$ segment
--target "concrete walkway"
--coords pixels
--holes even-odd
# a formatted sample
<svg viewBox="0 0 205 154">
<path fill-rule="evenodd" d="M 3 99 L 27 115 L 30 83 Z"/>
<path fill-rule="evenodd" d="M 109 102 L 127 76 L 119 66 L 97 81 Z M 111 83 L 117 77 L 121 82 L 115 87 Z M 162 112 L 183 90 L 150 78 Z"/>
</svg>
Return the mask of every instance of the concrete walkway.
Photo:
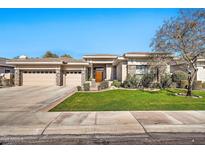
<svg viewBox="0 0 205 154">
<path fill-rule="evenodd" d="M 37 112 L 33 113 L 25 112 L 0 112 L 0 136 L 17 135 L 58 135 L 62 134 L 77 135 L 97 135 L 101 134 L 108 135 L 132 135 L 136 134 L 143 135 L 147 135 L 151 133 L 205 133 L 205 111 L 170 111 L 140 112 L 134 111 L 136 112 L 121 111 L 123 112 L 64 112 L 66 113 L 58 112 Z"/>
</svg>

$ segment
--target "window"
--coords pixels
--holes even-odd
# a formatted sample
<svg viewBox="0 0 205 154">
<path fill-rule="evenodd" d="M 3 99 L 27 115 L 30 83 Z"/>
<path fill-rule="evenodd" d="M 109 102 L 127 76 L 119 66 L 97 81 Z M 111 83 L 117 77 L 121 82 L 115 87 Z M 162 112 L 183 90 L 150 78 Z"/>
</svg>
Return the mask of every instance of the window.
<svg viewBox="0 0 205 154">
<path fill-rule="evenodd" d="M 6 68 L 5 73 L 10 73 L 10 70 L 7 70 Z"/>
<path fill-rule="evenodd" d="M 148 71 L 147 65 L 136 65 L 136 74 L 146 74 Z"/>
</svg>

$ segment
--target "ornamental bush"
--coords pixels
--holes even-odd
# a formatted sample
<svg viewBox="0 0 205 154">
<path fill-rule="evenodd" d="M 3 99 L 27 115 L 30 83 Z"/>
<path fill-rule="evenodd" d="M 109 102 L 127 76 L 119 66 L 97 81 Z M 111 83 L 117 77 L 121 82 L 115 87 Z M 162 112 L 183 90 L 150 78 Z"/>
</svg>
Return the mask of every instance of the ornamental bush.
<svg viewBox="0 0 205 154">
<path fill-rule="evenodd" d="M 186 80 L 181 80 L 180 83 L 180 88 L 184 88 L 187 89 L 188 83 L 188 81 Z"/>
<path fill-rule="evenodd" d="M 84 91 L 90 91 L 90 83 L 84 83 L 83 86 Z"/>
<path fill-rule="evenodd" d="M 202 84 L 202 88 L 205 89 L 205 82 L 203 83 Z"/>
<path fill-rule="evenodd" d="M 202 89 L 202 81 L 194 81 L 193 84 L 193 88 L 194 90 L 198 90 Z"/>
<path fill-rule="evenodd" d="M 169 88 L 171 86 L 172 82 L 172 78 L 170 74 L 164 73 L 166 74 L 162 75 L 160 81 L 161 79 L 160 84 L 163 89 L 164 88 Z"/>
<path fill-rule="evenodd" d="M 121 86 L 121 82 L 117 80 L 114 80 L 112 84 L 112 86 L 114 86 L 118 88 Z"/>
<path fill-rule="evenodd" d="M 154 80 L 154 74 L 152 73 L 146 73 L 148 74 L 144 74 L 141 80 L 141 83 L 144 88 L 148 88 L 151 87 L 151 84 Z"/>
<path fill-rule="evenodd" d="M 82 91 L 82 87 L 81 86 L 77 86 L 77 90 L 80 91 Z"/>
<path fill-rule="evenodd" d="M 182 71 L 175 71 L 172 75 L 172 82 L 180 83 L 182 79 L 183 80 L 187 80 L 188 76 L 188 74 L 186 72 Z"/>
<path fill-rule="evenodd" d="M 128 74 L 127 78 L 123 83 L 123 87 L 126 88 L 138 88 L 140 83 L 140 78 L 136 75 L 132 75 Z"/>
<path fill-rule="evenodd" d="M 109 82 L 107 81 L 103 81 L 103 83 L 102 81 L 98 87 L 98 90 L 107 89 L 109 86 Z"/>
</svg>

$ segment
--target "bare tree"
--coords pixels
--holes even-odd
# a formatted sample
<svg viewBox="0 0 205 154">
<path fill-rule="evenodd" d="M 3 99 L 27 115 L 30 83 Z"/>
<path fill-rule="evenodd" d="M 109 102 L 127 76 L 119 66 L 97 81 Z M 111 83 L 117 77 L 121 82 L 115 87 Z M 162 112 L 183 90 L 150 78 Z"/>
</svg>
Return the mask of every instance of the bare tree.
<svg viewBox="0 0 205 154">
<path fill-rule="evenodd" d="M 180 10 L 180 11 L 177 17 L 173 18 L 170 19 L 164 22 L 162 26 L 157 32 L 151 44 L 151 46 L 155 52 L 156 51 L 165 52 L 170 53 L 184 61 L 184 64 L 185 62 L 187 67 L 187 71 L 189 74 L 188 81 L 187 96 L 191 96 L 192 94 L 192 85 L 197 73 L 197 60 L 201 55 L 205 53 L 205 9 L 186 9 L 184 10 Z"/>
</svg>

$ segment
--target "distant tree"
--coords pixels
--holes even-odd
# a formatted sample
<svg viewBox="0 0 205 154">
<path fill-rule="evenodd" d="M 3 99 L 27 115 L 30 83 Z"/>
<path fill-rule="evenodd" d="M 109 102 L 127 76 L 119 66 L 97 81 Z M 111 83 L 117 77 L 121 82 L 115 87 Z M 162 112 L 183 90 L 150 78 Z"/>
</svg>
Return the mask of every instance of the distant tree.
<svg viewBox="0 0 205 154">
<path fill-rule="evenodd" d="M 73 58 L 68 54 L 64 54 L 60 57 Z"/>
<path fill-rule="evenodd" d="M 205 9 L 189 9 L 187 10 L 180 10 L 179 15 L 164 22 L 162 26 L 157 32 L 153 40 L 154 41 L 150 44 L 154 51 L 161 51 L 167 53 L 171 53 L 179 58 L 186 63 L 187 71 L 188 75 L 189 73 L 188 81 L 187 96 L 191 96 L 192 94 L 192 86 L 197 73 L 197 60 L 201 55 L 205 53 Z"/>
<path fill-rule="evenodd" d="M 12 58 L 14 59 L 19 59 L 19 56 L 15 56 L 15 57 Z"/>
<path fill-rule="evenodd" d="M 60 57 L 56 54 L 51 52 L 52 51 L 47 51 L 43 56 L 43 58 L 57 58 Z"/>
</svg>

